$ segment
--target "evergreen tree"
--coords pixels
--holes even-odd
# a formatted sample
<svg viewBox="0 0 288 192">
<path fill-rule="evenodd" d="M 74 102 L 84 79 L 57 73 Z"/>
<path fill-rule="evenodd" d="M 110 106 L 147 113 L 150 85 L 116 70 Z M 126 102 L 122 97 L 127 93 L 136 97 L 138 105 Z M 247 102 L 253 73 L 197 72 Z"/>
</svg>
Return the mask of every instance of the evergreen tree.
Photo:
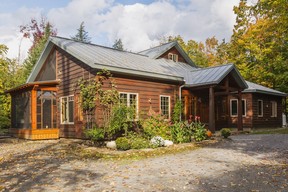
<svg viewBox="0 0 288 192">
<path fill-rule="evenodd" d="M 123 51 L 124 51 L 124 46 L 122 42 L 121 38 L 117 39 L 116 39 L 112 47 L 115 49 L 117 49 Z"/>
<path fill-rule="evenodd" d="M 87 43 L 91 43 L 90 39 L 91 40 L 92 39 L 88 36 L 88 32 L 85 29 L 84 22 L 81 22 L 80 26 L 77 30 L 77 34 L 74 36 L 70 38 L 76 41 Z"/>
</svg>

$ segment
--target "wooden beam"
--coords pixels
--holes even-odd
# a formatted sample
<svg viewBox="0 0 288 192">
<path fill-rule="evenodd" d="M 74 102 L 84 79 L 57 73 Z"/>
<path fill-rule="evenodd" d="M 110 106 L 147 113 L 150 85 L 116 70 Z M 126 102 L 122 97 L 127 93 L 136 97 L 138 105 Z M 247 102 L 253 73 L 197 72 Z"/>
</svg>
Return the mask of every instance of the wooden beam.
<svg viewBox="0 0 288 192">
<path fill-rule="evenodd" d="M 209 126 L 208 126 L 210 131 L 214 133 L 215 131 L 215 102 L 214 89 L 211 85 L 211 87 L 209 87 Z"/>
<path fill-rule="evenodd" d="M 228 92 L 215 92 L 214 95 L 217 96 L 221 96 L 232 95 L 236 95 L 239 93 L 235 93 L 233 92 L 234 93 L 230 92 L 226 93 Z"/>
<path fill-rule="evenodd" d="M 242 106 L 242 92 L 240 89 L 238 92 L 238 131 L 243 131 L 243 119 L 242 115 L 243 111 Z"/>
<path fill-rule="evenodd" d="M 31 91 L 31 129 L 33 130 L 37 129 L 37 91 L 38 85 L 35 85 Z"/>
</svg>

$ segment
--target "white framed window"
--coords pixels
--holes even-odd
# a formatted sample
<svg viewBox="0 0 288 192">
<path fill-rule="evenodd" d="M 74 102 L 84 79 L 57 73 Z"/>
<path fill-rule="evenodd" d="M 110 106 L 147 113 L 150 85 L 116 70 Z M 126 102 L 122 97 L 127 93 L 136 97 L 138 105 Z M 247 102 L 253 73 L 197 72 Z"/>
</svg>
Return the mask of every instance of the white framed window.
<svg viewBox="0 0 288 192">
<path fill-rule="evenodd" d="M 277 117 L 277 102 L 275 101 L 271 101 L 271 117 Z"/>
<path fill-rule="evenodd" d="M 178 55 L 177 54 L 169 53 L 168 54 L 168 59 L 170 60 L 174 60 L 172 61 L 178 62 Z"/>
<path fill-rule="evenodd" d="M 135 110 L 135 115 L 134 119 L 137 119 L 138 117 L 138 93 L 132 93 L 120 92 L 119 95 L 120 99 L 120 103 L 123 104 L 128 107 L 133 107 Z"/>
<path fill-rule="evenodd" d="M 61 118 L 60 116 L 61 124 L 74 124 L 74 95 L 72 95 L 68 96 L 60 97 L 61 113 Z"/>
<path fill-rule="evenodd" d="M 170 96 L 160 95 L 160 110 L 161 114 L 166 118 L 164 119 L 170 119 Z"/>
<path fill-rule="evenodd" d="M 258 117 L 263 117 L 263 100 L 259 100 L 257 101 L 258 105 L 257 107 Z"/>
<path fill-rule="evenodd" d="M 238 116 L 238 99 L 231 99 L 230 102 L 230 115 L 231 117 L 235 117 Z M 246 116 L 246 99 L 242 99 L 242 116 Z"/>
</svg>

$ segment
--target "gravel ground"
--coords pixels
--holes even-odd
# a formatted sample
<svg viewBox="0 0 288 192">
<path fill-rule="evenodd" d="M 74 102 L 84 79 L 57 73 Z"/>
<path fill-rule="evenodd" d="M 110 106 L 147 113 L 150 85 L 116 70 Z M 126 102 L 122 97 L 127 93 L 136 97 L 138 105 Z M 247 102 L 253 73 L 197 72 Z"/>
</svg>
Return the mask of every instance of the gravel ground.
<svg viewBox="0 0 288 192">
<path fill-rule="evenodd" d="M 81 159 L 68 154 L 69 146 L 64 140 L 38 141 L 27 141 L 11 139 L 0 140 L 0 191 L 83 191 L 198 191 L 255 191 L 279 191 L 283 192 L 288 190 L 288 135 L 237 135 L 213 145 L 210 145 L 199 149 L 176 154 L 139 160 L 113 161 L 103 161 L 87 159 Z"/>
</svg>

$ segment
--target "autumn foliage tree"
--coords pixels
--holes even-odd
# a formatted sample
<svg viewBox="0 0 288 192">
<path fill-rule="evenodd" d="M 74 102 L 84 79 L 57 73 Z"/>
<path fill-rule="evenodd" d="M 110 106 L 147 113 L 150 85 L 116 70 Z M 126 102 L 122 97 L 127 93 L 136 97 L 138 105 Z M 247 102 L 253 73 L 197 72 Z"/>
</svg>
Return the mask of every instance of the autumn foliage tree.
<svg viewBox="0 0 288 192">
<path fill-rule="evenodd" d="M 23 35 L 24 38 L 28 38 L 32 41 L 32 45 L 29 50 L 28 58 L 24 61 L 24 76 L 26 80 L 34 66 L 39 58 L 41 53 L 43 50 L 45 45 L 48 40 L 49 36 L 54 35 L 58 34 L 57 33 L 56 29 L 54 29 L 53 25 L 43 17 L 42 17 L 40 21 L 38 21 L 35 19 L 31 19 L 30 23 L 25 25 L 20 26 L 20 31 Z"/>
</svg>

